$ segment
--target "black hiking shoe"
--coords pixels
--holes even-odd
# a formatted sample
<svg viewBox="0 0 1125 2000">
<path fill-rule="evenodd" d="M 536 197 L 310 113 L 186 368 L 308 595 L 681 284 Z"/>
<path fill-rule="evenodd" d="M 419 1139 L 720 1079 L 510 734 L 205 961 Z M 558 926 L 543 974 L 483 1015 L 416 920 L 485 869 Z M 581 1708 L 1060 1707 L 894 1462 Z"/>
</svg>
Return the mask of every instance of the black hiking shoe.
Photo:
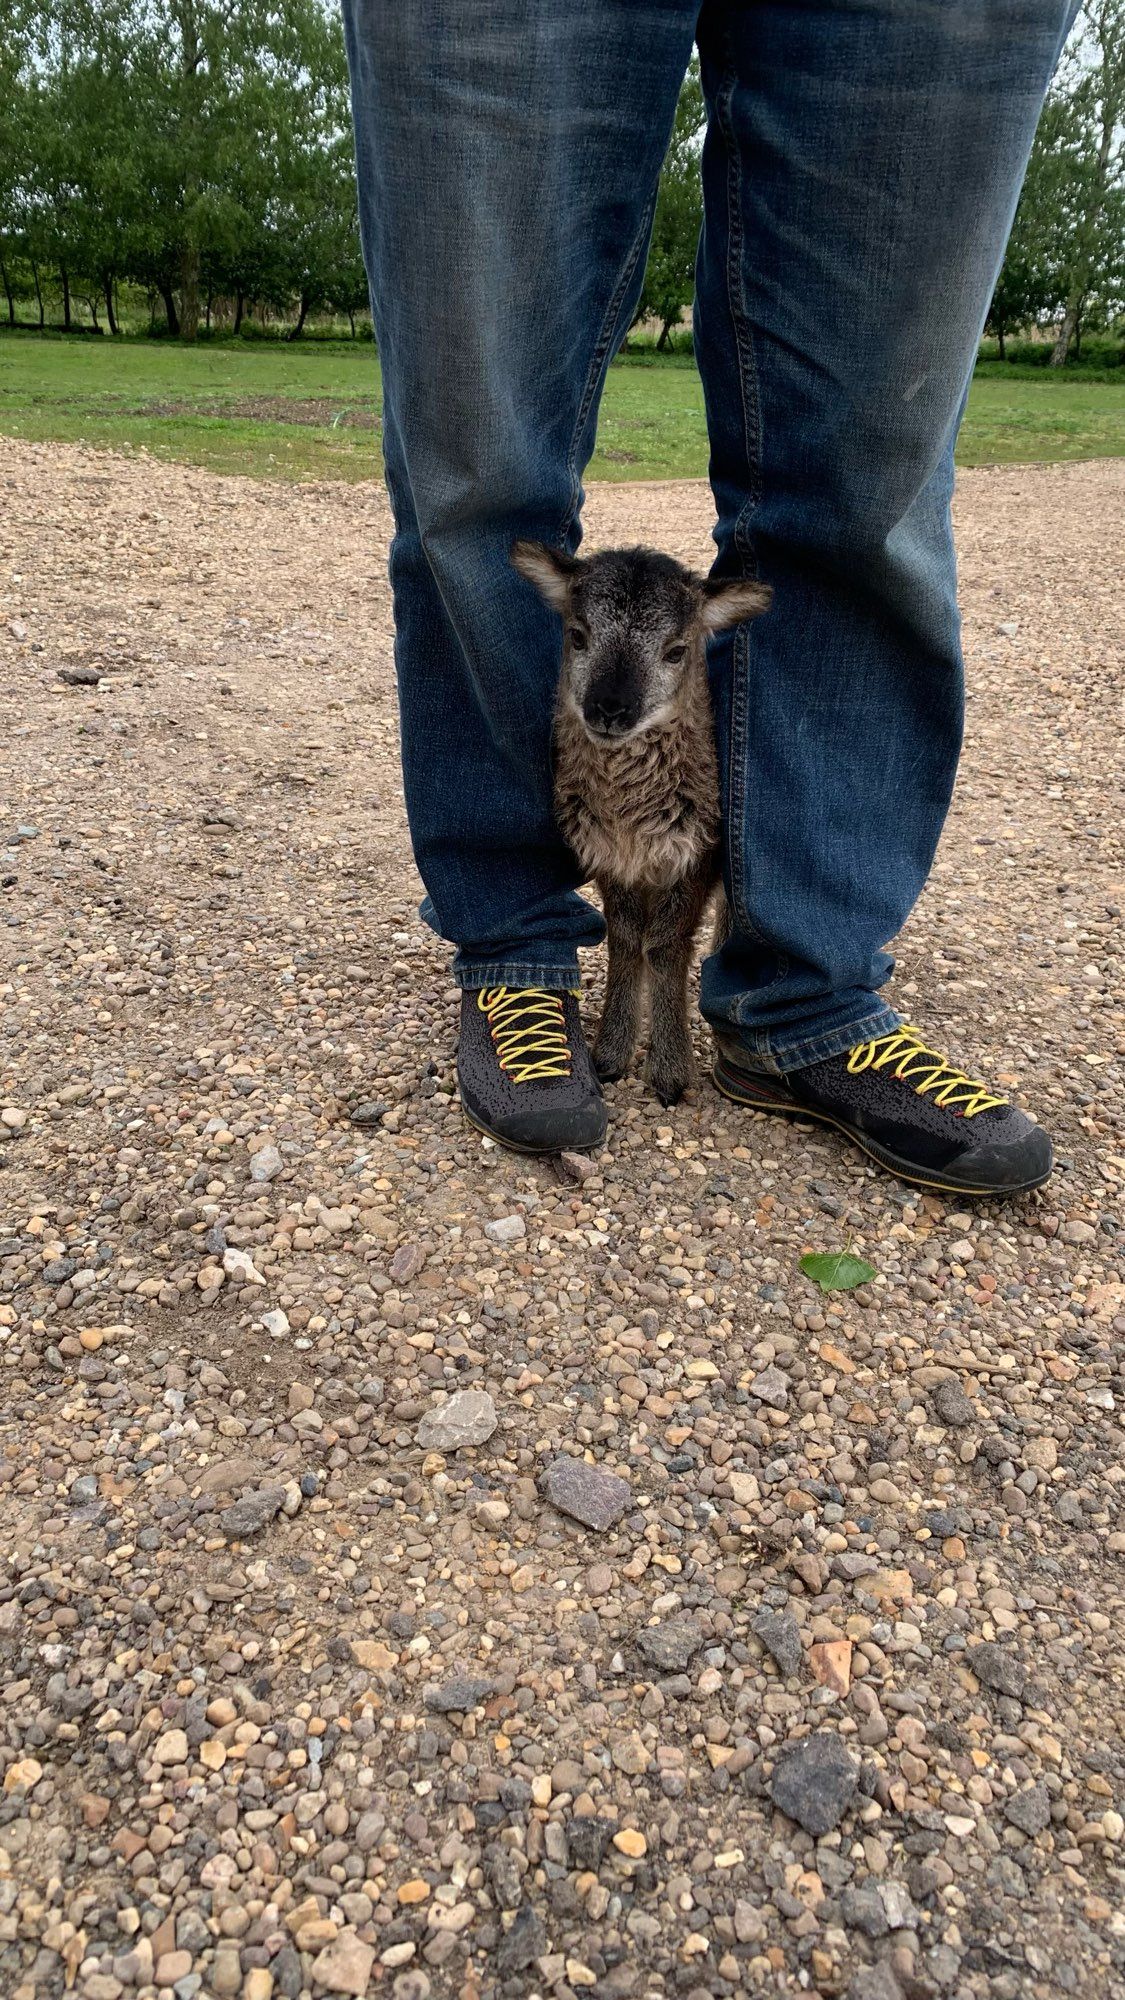
<svg viewBox="0 0 1125 2000">
<path fill-rule="evenodd" d="M 718 1090 L 730 1099 L 759 1110 L 790 1112 L 834 1126 L 874 1159 L 907 1182 L 950 1194 L 1006 1196 L 1034 1189 L 1046 1182 L 1053 1167 L 1052 1145 L 1045 1132 L 1025 1114 L 928 1048 L 917 1030 L 905 1024 L 893 1032 L 861 1043 L 846 1053 L 779 1076 L 754 1069 L 752 1057 L 733 1039 L 719 1038 L 713 1077 Z"/>
<path fill-rule="evenodd" d="M 509 1148 L 532 1153 L 590 1149 L 602 1143 L 607 1127 L 607 1111 L 583 1034 L 576 994 L 535 988 L 517 989 L 500 986 L 463 992 L 458 1058 L 458 1074 L 463 1111 L 473 1125 Z"/>
</svg>

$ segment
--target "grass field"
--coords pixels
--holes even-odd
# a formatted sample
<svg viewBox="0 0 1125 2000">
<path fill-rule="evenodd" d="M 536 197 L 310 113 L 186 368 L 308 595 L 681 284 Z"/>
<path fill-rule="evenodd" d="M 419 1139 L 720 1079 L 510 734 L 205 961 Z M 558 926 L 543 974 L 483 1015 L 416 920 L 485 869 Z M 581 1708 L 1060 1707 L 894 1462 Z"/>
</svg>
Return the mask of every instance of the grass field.
<svg viewBox="0 0 1125 2000">
<path fill-rule="evenodd" d="M 215 343 L 193 348 L 158 342 L 47 338 L 0 332 L 0 434 L 38 440 L 81 441 L 258 477 L 364 479 L 379 474 L 378 365 L 369 343 Z M 969 465 L 1125 455 L 1125 370 L 1061 376 L 1039 369 L 987 362 L 977 371 L 959 444 L 958 462 Z M 691 358 L 639 356 L 618 360 L 609 373 L 591 478 L 614 480 L 705 476 L 707 448 L 700 382 Z"/>
</svg>

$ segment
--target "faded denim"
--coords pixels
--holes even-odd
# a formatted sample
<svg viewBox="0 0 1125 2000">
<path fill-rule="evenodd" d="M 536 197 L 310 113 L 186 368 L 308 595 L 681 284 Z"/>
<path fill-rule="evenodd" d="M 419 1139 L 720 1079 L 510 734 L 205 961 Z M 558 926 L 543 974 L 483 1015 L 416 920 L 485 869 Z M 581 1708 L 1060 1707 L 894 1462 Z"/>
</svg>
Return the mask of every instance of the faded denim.
<svg viewBox="0 0 1125 2000">
<path fill-rule="evenodd" d="M 629 325 L 642 278 L 658 174 L 694 35 L 709 113 L 694 333 L 708 416 L 719 572 L 760 574 L 774 586 L 774 610 L 712 648 L 733 936 L 703 967 L 702 1011 L 778 1071 L 825 1057 L 898 1023 L 879 993 L 894 965 L 887 948 L 923 887 L 950 800 L 962 733 L 962 670 L 949 513 L 954 435 L 1045 90 L 1074 7 L 1066 0 L 708 0 L 701 11 L 675 0 L 344 0 L 364 245 L 383 371 L 385 464 L 396 524 L 391 559 L 406 801 L 428 922 L 454 944 L 459 983 L 577 986 L 577 950 L 604 935 L 551 812 L 550 721 L 559 663 L 558 623 L 507 563 L 513 538 L 538 537 L 574 547 L 605 370 Z"/>
</svg>

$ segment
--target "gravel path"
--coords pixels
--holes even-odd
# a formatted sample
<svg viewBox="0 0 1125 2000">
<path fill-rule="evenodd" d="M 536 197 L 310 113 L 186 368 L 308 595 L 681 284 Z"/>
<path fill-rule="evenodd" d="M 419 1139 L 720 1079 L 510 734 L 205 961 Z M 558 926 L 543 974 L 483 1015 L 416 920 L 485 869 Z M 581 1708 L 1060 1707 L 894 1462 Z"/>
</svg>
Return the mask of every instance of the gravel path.
<svg viewBox="0 0 1125 2000">
<path fill-rule="evenodd" d="M 673 1114 L 621 1084 L 606 1152 L 590 1163 L 528 1163 L 480 1142 L 458 1115 L 444 949 L 420 928 L 398 789 L 382 499 L 373 487 L 261 485 L 132 458 L 0 444 L 0 1558 L 0 1989 L 10 2000 L 381 1995 L 842 1996 L 865 2000 L 1125 1994 L 1125 1676 L 1123 1672 L 1125 1201 L 1120 582 L 1125 554 L 1125 462 L 962 474 L 958 507 L 972 696 L 964 777 L 933 884 L 902 945 L 896 993 L 931 1030 L 1025 1096 L 1057 1134 L 1060 1170 L 1038 1198 L 965 1212 L 879 1177 L 817 1130 L 743 1115 L 703 1086 Z M 594 490 L 588 518 L 596 540 L 645 539 L 706 559 L 707 492 L 692 484 Z M 851 1243 L 878 1271 L 868 1288 L 825 1300 L 796 1269 L 801 1252 Z"/>
</svg>

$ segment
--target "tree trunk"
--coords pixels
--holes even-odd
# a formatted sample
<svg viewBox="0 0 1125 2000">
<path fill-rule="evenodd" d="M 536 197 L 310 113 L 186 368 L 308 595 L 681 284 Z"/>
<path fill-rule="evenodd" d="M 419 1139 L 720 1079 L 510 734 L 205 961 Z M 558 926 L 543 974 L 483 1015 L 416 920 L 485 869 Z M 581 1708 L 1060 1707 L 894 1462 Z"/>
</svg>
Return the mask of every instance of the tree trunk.
<svg viewBox="0 0 1125 2000">
<path fill-rule="evenodd" d="M 208 284 L 205 317 L 205 328 L 209 334 L 211 327 L 213 296 L 213 285 Z"/>
<path fill-rule="evenodd" d="M 87 295 L 87 305 L 90 313 L 92 325 L 94 331 L 100 331 L 97 307 L 97 294 Z"/>
<path fill-rule="evenodd" d="M 16 324 L 15 307 L 14 297 L 11 288 L 6 267 L 2 259 L 0 259 L 0 276 L 7 299 L 9 323 L 13 328 Z"/>
<path fill-rule="evenodd" d="M 64 264 L 60 266 L 60 277 L 63 299 L 63 330 L 69 332 L 72 328 L 71 303 L 68 273 Z"/>
<path fill-rule="evenodd" d="M 45 319 L 44 305 L 37 264 L 33 260 L 32 269 L 38 307 L 38 323 L 40 330 L 44 327 Z"/>
<path fill-rule="evenodd" d="M 174 337 L 178 336 L 181 329 L 174 296 L 169 284 L 163 283 L 158 288 L 164 303 L 169 334 Z"/>
<path fill-rule="evenodd" d="M 1062 367 L 1066 362 L 1077 331 L 1079 315 L 1082 299 L 1082 293 L 1076 289 L 1069 294 L 1063 319 L 1058 330 L 1050 364 L 1053 367 Z"/>
<path fill-rule="evenodd" d="M 665 320 L 662 324 L 656 345 L 656 352 L 668 351 L 670 335 L 675 320 Z"/>
<path fill-rule="evenodd" d="M 299 317 L 288 337 L 290 341 L 296 340 L 301 334 L 309 306 L 309 299 L 307 295 L 302 293 L 301 297 Z"/>
<path fill-rule="evenodd" d="M 236 310 L 232 329 L 235 336 L 240 333 L 244 310 L 244 294 L 240 288 L 236 292 Z"/>
<path fill-rule="evenodd" d="M 352 340 L 355 341 L 356 337 L 356 328 L 354 312 L 350 307 L 348 313 Z"/>
<path fill-rule="evenodd" d="M 1003 327 L 998 327 L 997 333 L 998 341 L 998 352 L 999 358 L 1002 362 L 1006 360 L 1005 335 Z"/>
<path fill-rule="evenodd" d="M 200 275 L 198 246 L 189 242 L 185 247 L 181 262 L 181 294 L 179 336 L 186 341 L 194 341 L 198 335 L 200 312 L 199 285 Z"/>
<path fill-rule="evenodd" d="M 119 330 L 114 308 L 112 275 L 107 274 L 104 279 L 104 295 L 107 314 L 107 319 L 111 335 L 116 336 Z"/>
</svg>

